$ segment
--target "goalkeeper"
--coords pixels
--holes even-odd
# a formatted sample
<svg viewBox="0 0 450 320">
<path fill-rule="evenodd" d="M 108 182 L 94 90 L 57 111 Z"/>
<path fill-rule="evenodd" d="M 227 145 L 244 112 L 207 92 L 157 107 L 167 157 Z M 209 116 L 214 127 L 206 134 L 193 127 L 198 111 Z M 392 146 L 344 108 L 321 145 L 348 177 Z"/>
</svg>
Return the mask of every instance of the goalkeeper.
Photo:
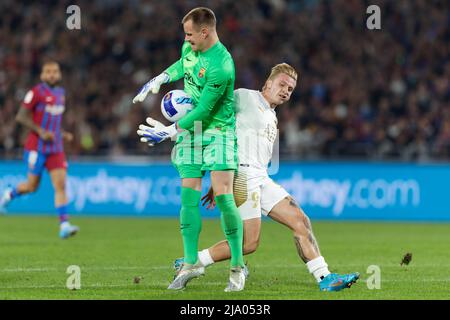
<svg viewBox="0 0 450 320">
<path fill-rule="evenodd" d="M 191 10 L 182 20 L 185 36 L 185 42 L 182 48 L 181 58 L 158 76 L 145 84 L 133 100 L 133 103 L 142 102 L 149 92 L 157 93 L 162 84 L 184 78 L 184 90 L 193 98 L 195 108 L 178 122 L 166 127 L 157 121 L 150 118 L 146 120 L 150 126 L 140 125 L 138 132 L 142 140 L 153 145 L 169 138 L 177 138 L 172 154 L 172 161 L 182 180 L 180 222 L 180 226 L 184 249 L 184 262 L 182 268 L 168 288 L 176 290 L 184 288 L 189 280 L 204 274 L 204 266 L 198 262 L 197 254 L 199 237 L 202 225 L 199 206 L 201 195 L 201 180 L 206 170 L 210 171 L 211 183 L 215 193 L 215 201 L 221 213 L 221 224 L 231 251 L 231 268 L 228 286 L 224 291 L 242 291 L 245 285 L 243 254 L 243 224 L 233 197 L 233 184 L 234 172 L 237 168 L 237 147 L 235 131 L 235 115 L 233 101 L 234 97 L 233 93 L 235 76 L 234 63 L 230 54 L 219 40 L 216 30 L 216 19 L 214 13 L 208 8 L 201 7 Z"/>
</svg>

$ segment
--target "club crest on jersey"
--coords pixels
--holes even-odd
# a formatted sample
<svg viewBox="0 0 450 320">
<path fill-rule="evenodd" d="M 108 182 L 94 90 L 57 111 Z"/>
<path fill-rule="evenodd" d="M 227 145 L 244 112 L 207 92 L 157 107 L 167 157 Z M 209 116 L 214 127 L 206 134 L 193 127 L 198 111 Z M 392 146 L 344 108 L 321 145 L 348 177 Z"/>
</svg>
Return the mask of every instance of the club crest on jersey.
<svg viewBox="0 0 450 320">
<path fill-rule="evenodd" d="M 202 67 L 199 71 L 198 76 L 199 78 L 203 78 L 206 71 L 206 69 Z"/>
<path fill-rule="evenodd" d="M 46 96 L 45 98 L 45 102 L 49 104 L 53 104 L 55 101 L 55 99 L 51 96 Z"/>
</svg>

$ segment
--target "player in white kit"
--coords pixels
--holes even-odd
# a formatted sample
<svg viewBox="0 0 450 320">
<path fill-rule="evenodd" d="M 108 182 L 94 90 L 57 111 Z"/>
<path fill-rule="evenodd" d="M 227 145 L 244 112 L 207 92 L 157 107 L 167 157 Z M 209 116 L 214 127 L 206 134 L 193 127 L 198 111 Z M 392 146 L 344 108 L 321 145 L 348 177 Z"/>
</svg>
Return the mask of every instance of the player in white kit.
<svg viewBox="0 0 450 320">
<path fill-rule="evenodd" d="M 262 214 L 286 226 L 292 230 L 298 254 L 319 284 L 320 291 L 337 291 L 351 286 L 359 277 L 359 273 L 354 273 L 343 275 L 329 273 L 327 264 L 320 253 L 318 245 L 312 231 L 310 220 L 284 188 L 274 182 L 268 175 L 268 166 L 271 159 L 274 145 L 277 135 L 277 120 L 275 108 L 289 100 L 297 81 L 297 73 L 290 65 L 283 63 L 273 67 L 270 75 L 261 91 L 242 89 L 235 90 L 236 128 L 238 147 L 239 166 L 233 185 L 235 201 L 244 224 L 244 236 L 243 253 L 248 254 L 256 251 L 259 241 Z M 199 252 L 199 261 L 206 267 L 216 262 L 222 261 L 230 258 L 230 251 L 227 241 L 225 240 Z M 215 208 L 213 189 L 211 189 L 202 199 L 207 208 Z M 179 269 L 183 261 L 183 257 L 175 261 L 175 269 Z"/>
</svg>

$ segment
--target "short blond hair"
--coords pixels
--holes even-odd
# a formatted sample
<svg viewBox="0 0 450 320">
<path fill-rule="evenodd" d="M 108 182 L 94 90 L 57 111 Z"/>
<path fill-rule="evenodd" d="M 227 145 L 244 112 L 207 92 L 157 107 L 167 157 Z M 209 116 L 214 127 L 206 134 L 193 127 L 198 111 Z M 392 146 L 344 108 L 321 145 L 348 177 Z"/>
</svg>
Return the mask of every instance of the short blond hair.
<svg viewBox="0 0 450 320">
<path fill-rule="evenodd" d="M 204 7 L 198 7 L 193 9 L 184 16 L 182 20 L 182 24 L 183 24 L 189 20 L 192 20 L 192 23 L 197 26 L 200 27 L 205 25 L 209 27 L 215 28 L 216 26 L 216 18 L 214 13 L 211 9 Z"/>
<path fill-rule="evenodd" d="M 273 80 L 278 74 L 282 73 L 286 74 L 292 78 L 296 81 L 297 81 L 297 79 L 298 75 L 296 71 L 293 67 L 286 63 L 280 63 L 271 68 L 271 72 L 267 80 Z"/>
</svg>

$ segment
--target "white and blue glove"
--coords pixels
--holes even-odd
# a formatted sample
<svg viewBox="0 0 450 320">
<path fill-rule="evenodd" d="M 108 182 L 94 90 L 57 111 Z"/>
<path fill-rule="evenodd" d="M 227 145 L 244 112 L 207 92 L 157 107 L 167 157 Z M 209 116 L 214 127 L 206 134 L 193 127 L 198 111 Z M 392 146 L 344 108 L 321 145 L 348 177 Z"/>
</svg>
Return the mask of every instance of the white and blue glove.
<svg viewBox="0 0 450 320">
<path fill-rule="evenodd" d="M 133 103 L 140 102 L 144 101 L 146 97 L 150 91 L 154 94 L 158 93 L 161 85 L 168 82 L 170 78 L 168 74 L 164 72 L 147 82 L 140 90 L 136 96 L 134 97 L 132 101 Z"/>
<path fill-rule="evenodd" d="M 140 141 L 143 142 L 148 143 L 149 146 L 154 146 L 154 145 L 163 141 L 169 138 L 173 140 L 177 136 L 178 131 L 176 127 L 176 123 L 171 124 L 173 125 L 167 126 L 163 125 L 162 123 L 149 117 L 145 120 L 149 126 L 143 124 L 139 125 L 139 130 L 137 130 L 137 135 L 141 136 Z"/>
</svg>

